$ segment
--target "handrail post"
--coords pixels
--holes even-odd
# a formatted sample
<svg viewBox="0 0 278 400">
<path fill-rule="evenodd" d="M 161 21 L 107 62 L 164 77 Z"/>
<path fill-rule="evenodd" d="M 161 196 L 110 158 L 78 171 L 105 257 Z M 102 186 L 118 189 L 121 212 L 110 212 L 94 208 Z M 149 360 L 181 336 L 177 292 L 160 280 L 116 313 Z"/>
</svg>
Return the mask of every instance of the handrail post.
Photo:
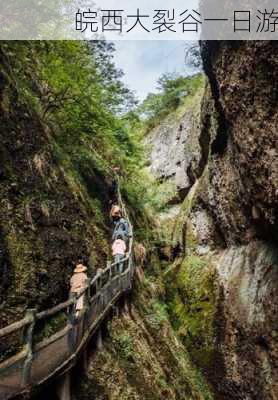
<svg viewBox="0 0 278 400">
<path fill-rule="evenodd" d="M 107 261 L 107 268 L 109 268 L 109 280 L 113 279 L 112 278 L 112 273 L 111 264 L 113 264 L 109 261 Z"/>
<path fill-rule="evenodd" d="M 72 293 L 71 296 L 71 297 L 75 299 L 75 300 L 73 304 L 69 306 L 68 311 L 68 325 L 73 325 L 75 320 L 75 315 L 76 299 L 76 293 Z"/>
<path fill-rule="evenodd" d="M 101 326 L 98 330 L 97 335 L 97 350 L 102 350 L 103 348 L 103 344 L 102 335 Z"/>
<path fill-rule="evenodd" d="M 88 278 L 86 281 L 86 288 L 84 293 L 83 294 L 83 307 L 82 311 L 83 319 L 83 332 L 88 329 L 88 321 L 90 302 L 90 282 Z"/>
<path fill-rule="evenodd" d="M 129 272 L 129 288 L 131 291 L 132 287 L 133 278 L 134 270 L 132 257 L 132 253 L 131 253 L 128 264 Z"/>
<path fill-rule="evenodd" d="M 102 269 L 98 268 L 97 271 L 96 289 L 96 291 L 97 295 L 98 293 L 98 307 L 102 308 L 102 297 L 101 293 L 102 279 Z"/>
<path fill-rule="evenodd" d="M 97 271 L 96 276 L 97 274 L 96 287 L 96 292 L 99 292 L 100 286 L 99 281 L 101 284 L 100 276 L 101 278 L 102 272 L 101 268 L 98 268 Z"/>
<path fill-rule="evenodd" d="M 68 319 L 67 323 L 70 329 L 68 335 L 68 344 L 71 351 L 73 351 L 75 347 L 75 341 L 74 326 L 76 319 L 76 304 L 77 300 L 76 297 L 76 293 L 72 293 L 71 296 L 72 299 L 74 299 L 74 302 L 69 306 L 68 311 Z"/>
<path fill-rule="evenodd" d="M 84 294 L 84 309 L 87 310 L 88 306 L 89 308 L 90 302 L 90 281 L 91 280 L 87 279 L 86 284 L 86 290 Z"/>
<path fill-rule="evenodd" d="M 33 335 L 36 319 L 36 309 L 27 309 L 26 313 L 26 317 L 28 318 L 30 322 L 26 328 L 24 334 L 24 340 L 26 348 L 27 353 L 26 358 L 24 363 L 22 379 L 22 383 L 24 386 L 28 384 L 30 379 L 32 362 L 33 356 Z"/>
<path fill-rule="evenodd" d="M 127 315 L 129 312 L 129 306 L 126 296 L 124 299 L 124 311 Z"/>
</svg>

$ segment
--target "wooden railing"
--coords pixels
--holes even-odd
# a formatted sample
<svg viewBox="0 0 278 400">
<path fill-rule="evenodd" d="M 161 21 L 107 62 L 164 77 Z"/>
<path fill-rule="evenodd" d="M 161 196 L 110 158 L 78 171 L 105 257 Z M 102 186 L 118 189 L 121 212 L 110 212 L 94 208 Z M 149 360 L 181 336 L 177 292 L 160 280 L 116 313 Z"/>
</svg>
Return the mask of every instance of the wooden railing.
<svg viewBox="0 0 278 400">
<path fill-rule="evenodd" d="M 19 353 L 9 358 L 0 364 L 0 400 L 6 400 L 22 393 L 26 392 L 71 368 L 75 363 L 84 346 L 100 325 L 113 306 L 124 293 L 131 290 L 134 271 L 132 254 L 133 244 L 133 236 L 132 227 L 121 198 L 121 194 L 118 189 L 119 203 L 129 224 L 130 234 L 128 253 L 121 263 L 123 267 L 120 272 L 118 263 L 110 263 L 104 270 L 99 269 L 96 275 L 78 295 L 50 309 L 38 313 L 34 310 L 28 310 L 24 318 L 0 330 L 0 341 L 5 340 L 6 337 L 23 331 L 23 348 Z M 65 325 L 49 337 L 43 339 L 37 343 L 34 342 L 36 326 L 41 322 L 56 316 L 63 312 L 67 320 Z M 84 307 L 77 317 L 75 308 L 77 301 L 83 294 L 85 298 Z"/>
</svg>

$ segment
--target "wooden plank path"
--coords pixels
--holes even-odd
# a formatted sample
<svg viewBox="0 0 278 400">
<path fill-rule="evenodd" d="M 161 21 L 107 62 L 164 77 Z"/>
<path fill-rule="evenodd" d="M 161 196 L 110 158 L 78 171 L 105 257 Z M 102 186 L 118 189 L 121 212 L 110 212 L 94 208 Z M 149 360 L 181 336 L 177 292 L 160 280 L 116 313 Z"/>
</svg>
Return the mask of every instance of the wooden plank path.
<svg viewBox="0 0 278 400">
<path fill-rule="evenodd" d="M 112 308 L 123 295 L 131 290 L 134 273 L 134 269 L 132 253 L 133 245 L 133 236 L 132 227 L 122 201 L 120 191 L 118 191 L 119 203 L 129 224 L 131 234 L 127 254 L 123 261 L 123 270 L 119 273 L 119 265 L 115 263 L 110 264 L 103 270 L 99 269 L 97 274 L 88 284 L 86 288 L 75 297 L 48 310 L 37 313 L 33 310 L 28 310 L 24 318 L 0 330 L 0 341 L 4 340 L 8 336 L 23 330 L 24 334 L 23 349 L 17 354 L 9 358 L 0 364 L 0 400 L 7 400 L 19 394 L 23 394 L 55 377 L 56 378 L 72 368 L 82 353 L 91 337 L 99 329 L 104 318 L 110 313 Z M 34 333 L 37 323 L 58 315 L 62 311 L 67 317 L 67 321 L 63 327 L 49 337 L 42 340 L 34 345 Z M 85 294 L 85 305 L 79 316 L 75 318 L 75 306 L 78 298 Z"/>
</svg>

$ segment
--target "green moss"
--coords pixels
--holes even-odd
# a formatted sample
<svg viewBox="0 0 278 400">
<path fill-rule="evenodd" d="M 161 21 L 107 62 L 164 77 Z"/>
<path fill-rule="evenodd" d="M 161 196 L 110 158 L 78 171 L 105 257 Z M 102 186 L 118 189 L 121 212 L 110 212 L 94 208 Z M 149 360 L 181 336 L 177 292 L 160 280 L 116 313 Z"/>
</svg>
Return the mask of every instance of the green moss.
<svg viewBox="0 0 278 400">
<path fill-rule="evenodd" d="M 93 360 L 89 373 L 89 384 L 88 388 L 89 392 L 91 387 L 100 387 L 99 398 L 104 398 L 105 394 L 109 400 L 126 399 L 159 400 L 163 398 L 181 400 L 212 400 L 212 395 L 203 377 L 195 366 L 191 362 L 189 354 L 176 335 L 170 323 L 164 296 L 165 292 L 161 286 L 163 281 L 148 276 L 142 283 L 137 282 L 136 287 L 133 292 L 132 313 L 123 315 L 119 318 L 115 318 L 108 326 L 110 337 L 105 341 L 104 351 L 97 353 Z M 82 394 L 77 400 L 87 399 L 86 394 Z"/>
<path fill-rule="evenodd" d="M 121 332 L 121 333 L 117 335 L 113 335 L 113 342 L 118 353 L 121 358 L 127 361 L 132 362 L 133 358 L 132 359 L 133 353 L 133 342 L 132 338 L 128 332 Z"/>
<path fill-rule="evenodd" d="M 194 360 L 203 368 L 208 367 L 213 350 L 213 339 L 214 335 L 213 324 L 216 305 L 216 295 L 214 285 L 214 270 L 210 266 L 209 259 L 202 258 L 197 256 L 192 255 L 185 258 L 181 265 L 176 267 L 168 272 L 167 279 L 167 286 L 168 310 L 173 326 Z"/>
<path fill-rule="evenodd" d="M 31 234 L 27 235 L 23 233 L 17 232 L 11 225 L 10 230 L 6 237 L 6 243 L 10 260 L 14 268 L 14 296 L 18 296 L 19 298 L 30 295 L 30 290 L 34 281 L 35 273 L 35 265 L 32 256 L 32 242 L 30 242 L 30 237 L 35 236 Z"/>
<path fill-rule="evenodd" d="M 150 310 L 146 316 L 146 318 L 151 327 L 157 330 L 161 329 L 164 323 L 168 321 L 167 305 L 166 304 L 159 301 L 159 300 L 155 299 L 155 300 L 151 302 Z"/>
</svg>

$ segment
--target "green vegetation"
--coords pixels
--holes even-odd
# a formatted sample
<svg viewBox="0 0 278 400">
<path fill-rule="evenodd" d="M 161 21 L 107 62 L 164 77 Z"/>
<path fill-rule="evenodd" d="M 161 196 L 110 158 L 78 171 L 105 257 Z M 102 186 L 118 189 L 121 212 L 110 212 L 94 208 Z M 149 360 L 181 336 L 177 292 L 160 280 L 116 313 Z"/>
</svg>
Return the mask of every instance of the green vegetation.
<svg viewBox="0 0 278 400">
<path fill-rule="evenodd" d="M 157 330 L 161 329 L 164 323 L 168 322 L 168 316 L 167 307 L 166 303 L 160 301 L 156 299 L 155 300 L 151 302 L 151 306 L 149 312 L 146 316 L 146 318 L 151 327 Z"/>
<path fill-rule="evenodd" d="M 145 120 L 147 132 L 158 125 L 161 120 L 184 104 L 187 98 L 193 95 L 203 83 L 203 74 L 198 74 L 191 77 L 185 77 L 180 75 L 170 74 L 164 74 L 158 81 L 158 93 L 150 93 L 142 104 L 138 109 L 140 113 Z"/>
<path fill-rule="evenodd" d="M 0 55 L 6 67 L 2 71 L 7 84 L 3 92 L 2 105 L 3 112 L 19 118 L 8 130 L 16 132 L 15 149 L 10 146 L 15 153 L 23 149 L 22 154 L 31 167 L 22 178 L 18 172 L 23 165 L 16 159 L 17 164 L 10 160 L 8 152 L 4 153 L 7 182 L 2 186 L 1 199 L 5 199 L 7 206 L 1 215 L 6 245 L 13 270 L 12 282 L 5 293 L 5 308 L 9 309 L 14 300 L 17 316 L 22 316 L 26 307 L 35 306 L 46 308 L 68 297 L 68 283 L 79 252 L 89 265 L 89 272 L 93 273 L 94 267 L 103 265 L 109 254 L 110 248 L 107 211 L 109 184 L 111 180 L 111 166 L 120 166 L 122 178 L 122 193 L 135 225 L 136 239 L 147 244 L 148 249 L 161 244 L 155 235 L 157 213 L 165 210 L 175 191 L 172 184 L 155 182 L 145 170 L 146 162 L 141 141 L 145 133 L 173 113 L 183 112 L 195 93 L 204 84 L 201 74 L 189 78 L 165 75 L 158 82 L 159 93 L 151 94 L 138 108 L 133 95 L 121 82 L 122 72 L 117 70 L 113 63 L 114 45 L 103 42 L 1 42 Z M 100 356 L 100 366 L 95 374 L 113 373 L 119 380 L 121 387 L 152 398 L 182 398 L 211 399 L 209 391 L 191 362 L 186 347 L 197 361 L 207 362 L 211 349 L 214 300 L 212 289 L 212 277 L 206 262 L 194 256 L 187 257 L 181 266 L 169 270 L 164 283 L 160 261 L 152 253 L 148 276 L 141 285 L 134 298 L 135 315 L 133 320 L 123 318 L 118 324 L 114 322 L 108 351 Z M 36 342 L 65 326 L 65 315 L 60 315 L 55 319 L 41 325 L 36 333 Z M 15 195 L 7 196 L 12 181 L 16 181 Z M 190 200 L 181 209 L 185 215 L 191 206 Z M 35 134 L 45 136 L 41 142 Z M 132 397 L 126 392 L 122 399 Z M 177 334 L 186 346 L 181 346 Z M 104 362 L 109 368 L 108 373 L 103 366 Z M 16 198 L 19 204 L 10 204 Z M 103 387 L 107 385 L 105 376 Z"/>
<path fill-rule="evenodd" d="M 131 118 L 133 122 L 133 127 L 137 132 L 137 137 L 134 142 L 139 138 L 139 149 L 145 136 L 152 128 L 159 129 L 161 125 L 170 127 L 183 116 L 185 112 L 192 112 L 197 122 L 199 115 L 199 104 L 203 93 L 204 83 L 204 77 L 201 73 L 191 77 L 178 77 L 171 75 L 164 75 L 160 78 L 158 83 L 160 90 L 158 94 L 152 94 L 140 105 L 128 113 L 129 119 Z M 122 185 L 126 200 L 132 204 L 133 218 L 136 224 L 136 231 L 140 240 L 152 241 L 154 238 L 151 232 L 155 226 L 154 221 L 160 213 L 167 212 L 170 206 L 170 201 L 177 196 L 177 191 L 174 183 L 166 181 L 158 181 L 150 175 L 146 168 L 147 161 L 141 151 L 141 163 L 134 165 L 130 175 L 131 179 L 125 180 Z M 154 107 L 151 100 L 152 98 L 157 99 L 160 105 L 158 108 Z M 197 143 L 198 128 L 194 127 L 195 131 L 191 133 L 192 138 L 196 138 Z M 163 226 L 163 234 L 168 231 L 167 227 Z M 195 144 L 194 139 L 191 139 L 193 148 Z"/>
<path fill-rule="evenodd" d="M 36 114 L 47 129 L 52 146 L 51 153 L 55 156 L 57 164 L 63 168 L 65 177 L 78 202 L 80 198 L 94 214 L 94 220 L 104 226 L 103 209 L 103 185 L 95 183 L 111 179 L 111 168 L 115 165 L 119 166 L 123 177 L 122 190 L 124 198 L 138 227 L 139 238 L 149 235 L 148 229 L 151 225 L 149 213 L 146 208 L 146 197 L 151 198 L 151 181 L 144 171 L 145 159 L 141 141 L 143 124 L 136 110 L 136 101 L 133 94 L 124 85 L 121 80 L 123 73 L 115 68 L 113 61 L 114 45 L 103 41 L 95 42 L 55 41 L 45 42 L 1 42 L 0 54 L 12 73 L 6 77 L 10 83 L 9 90 L 5 90 L 3 97 L 3 106 L 9 111 L 13 97 L 17 103 L 28 110 L 29 118 Z M 38 168 L 45 163 L 43 157 L 38 163 Z"/>
<path fill-rule="evenodd" d="M 65 170 L 68 183 L 75 189 L 75 193 L 87 201 L 101 224 L 102 212 L 100 204 L 102 200 L 101 193 L 93 189 L 91 183 L 93 179 L 105 178 L 111 174 L 110 168 L 115 165 L 120 166 L 124 177 L 123 192 L 125 199 L 132 207 L 139 230 L 151 225 L 149 215 L 162 209 L 172 195 L 173 188 L 166 185 L 162 186 L 153 182 L 144 169 L 146 162 L 141 141 L 144 132 L 182 104 L 202 85 L 203 78 L 201 74 L 191 77 L 164 75 L 158 81 L 158 94 L 150 94 L 139 108 L 133 94 L 126 88 L 121 80 L 123 72 L 116 69 L 113 61 L 114 45 L 103 41 L 95 42 L 57 41 L 29 42 L 1 42 L 0 53 L 4 63 L 8 65 L 11 73 L 7 78 L 10 82 L 9 91 L 5 91 L 3 98 L 3 107 L 9 109 L 12 99 L 28 108 L 30 115 L 35 114 L 39 115 L 42 123 L 47 126 L 57 163 L 62 164 Z M 39 166 L 43 163 L 43 159 L 38 161 Z M 88 192 L 90 199 L 84 191 L 84 187 Z"/>
<path fill-rule="evenodd" d="M 136 102 L 132 93 L 126 89 L 121 80 L 122 72 L 117 70 L 113 63 L 113 45 L 105 42 L 90 43 L 65 41 L 45 42 L 0 42 L 1 114 L 0 118 L 1 134 L 0 152 L 2 160 L 0 194 L 1 206 L 1 244 L 0 265 L 4 266 L 0 281 L 1 302 L 0 321 L 2 327 L 23 317 L 26 309 L 37 307 L 39 312 L 67 299 L 70 279 L 75 264 L 80 260 L 87 264 L 90 276 L 99 267 L 104 266 L 110 254 L 110 230 L 108 226 L 109 189 L 111 182 L 111 167 L 118 165 L 125 180 L 132 182 L 142 165 L 142 151 L 139 141 L 140 130 L 134 128 L 141 123 L 132 110 Z M 64 322 L 61 317 L 47 322 L 38 328 L 37 340 L 47 336 L 60 329 Z M 17 346 L 17 339 L 12 343 L 1 343 L 0 353 L 9 354 L 9 348 Z M 142 193 L 141 185 L 134 186 L 135 197 Z M 127 190 L 125 196 L 129 205 L 134 201 Z"/>
<path fill-rule="evenodd" d="M 202 367 L 207 367 L 214 349 L 213 345 L 214 329 L 214 318 L 216 307 L 216 296 L 214 284 L 214 271 L 209 264 L 209 259 L 204 258 L 194 255 L 190 255 L 185 258 L 180 266 L 178 265 L 169 270 L 166 277 L 167 297 L 168 311 L 174 328 L 195 361 Z"/>
<path fill-rule="evenodd" d="M 71 168 L 78 175 L 78 179 L 86 180 L 89 171 L 94 171 L 102 176 L 110 175 L 110 168 L 114 165 L 120 166 L 128 178 L 132 177 L 142 166 L 142 150 L 139 142 L 140 128 L 140 121 L 132 110 L 136 104 L 134 96 L 124 85 L 121 80 L 123 73 L 115 68 L 113 61 L 114 45 L 105 41 L 93 42 L 80 42 L 62 41 L 46 42 L 18 42 L 14 43 L 2 42 L 0 51 L 12 71 L 13 83 L 17 89 L 17 103 L 26 105 L 31 115 L 34 111 L 39 115 L 43 123 L 49 125 L 56 148 L 56 156 L 63 161 L 70 156 Z"/>
<path fill-rule="evenodd" d="M 202 375 L 193 364 L 186 349 L 181 343 L 170 324 L 169 317 L 165 304 L 165 290 L 162 279 L 162 270 L 156 279 L 152 276 L 147 277 L 141 282 L 137 281 L 133 292 L 132 311 L 110 321 L 108 325 L 109 334 L 104 343 L 104 348 L 102 352 L 97 352 L 94 356 L 93 362 L 87 376 L 87 381 L 78 382 L 77 400 L 91 399 L 93 389 L 95 398 L 105 398 L 114 400 L 121 399 L 148 399 L 157 400 L 161 399 L 202 400 L 212 400 L 212 395 Z"/>
<path fill-rule="evenodd" d="M 133 343 L 132 338 L 128 332 L 122 332 L 122 333 L 118 335 L 113 337 L 113 341 L 116 349 L 120 357 L 127 361 L 132 362 L 133 347 Z"/>
</svg>

